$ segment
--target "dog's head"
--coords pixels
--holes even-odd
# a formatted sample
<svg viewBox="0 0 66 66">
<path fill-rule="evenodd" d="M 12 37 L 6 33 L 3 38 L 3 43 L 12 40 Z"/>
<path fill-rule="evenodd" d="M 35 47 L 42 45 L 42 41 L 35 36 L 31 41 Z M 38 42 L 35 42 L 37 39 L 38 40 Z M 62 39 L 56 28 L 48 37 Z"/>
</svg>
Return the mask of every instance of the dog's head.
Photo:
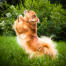
<svg viewBox="0 0 66 66">
<path fill-rule="evenodd" d="M 30 22 L 39 22 L 39 19 L 34 11 L 30 10 L 25 10 L 24 13 L 24 15 L 27 21 Z"/>
</svg>

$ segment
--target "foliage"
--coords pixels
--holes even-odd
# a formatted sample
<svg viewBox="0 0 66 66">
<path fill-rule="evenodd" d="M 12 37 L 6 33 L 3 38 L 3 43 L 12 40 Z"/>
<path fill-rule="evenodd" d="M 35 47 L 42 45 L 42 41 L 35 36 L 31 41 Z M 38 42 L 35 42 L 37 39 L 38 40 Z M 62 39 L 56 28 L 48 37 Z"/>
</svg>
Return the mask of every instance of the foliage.
<svg viewBox="0 0 66 66">
<path fill-rule="evenodd" d="M 1 3 L 0 6 L 0 17 L 4 17 L 4 16 L 8 11 L 9 6 L 10 7 L 9 3 L 8 5 L 6 1 L 5 3 Z"/>
<path fill-rule="evenodd" d="M 65 17 L 66 13 L 66 10 L 62 9 L 62 7 L 59 3 L 59 5 L 49 3 L 51 2 L 47 0 L 25 0 L 23 4 L 22 5 L 22 1 L 19 5 L 15 6 L 12 5 L 8 7 L 10 8 L 6 8 L 8 9 L 1 14 L 5 13 L 4 14 L 4 16 L 0 18 L 0 22 L 2 23 L 3 20 L 5 24 L 4 26 L 1 25 L 0 27 L 2 28 L 0 28 L 1 32 L 4 32 L 2 33 L 7 34 L 5 33 L 6 31 L 8 36 L 8 33 L 10 36 L 11 33 L 14 34 L 14 32 L 12 28 L 13 24 L 15 20 L 16 18 L 17 20 L 17 16 L 21 14 L 23 15 L 24 10 L 26 9 L 30 10 L 34 10 L 37 14 L 38 18 L 39 16 L 40 22 L 39 24 L 38 22 L 38 34 L 39 36 L 43 35 L 50 36 L 55 36 L 52 38 L 57 39 L 59 39 L 66 40 L 65 35 L 66 37 L 66 30 L 65 32 L 66 26 L 66 15 Z M 6 28 L 2 29 L 3 26 L 4 28 L 6 25 Z M 7 32 L 10 31 L 12 33 Z M 9 25 L 9 30 L 8 28 Z"/>
<path fill-rule="evenodd" d="M 0 22 L 0 29 L 1 33 L 0 34 L 3 35 L 14 35 L 15 34 L 13 28 L 13 24 L 15 20 L 16 20 L 18 15 L 22 14 L 22 12 L 24 9 L 22 5 L 22 3 L 19 8 L 18 5 L 16 7 L 12 5 L 7 9 L 8 12 L 4 14 L 2 14 L 6 17 L 1 17 Z"/>
<path fill-rule="evenodd" d="M 60 4 L 58 3 L 62 4 L 63 8 L 65 8 L 66 10 L 66 0 L 50 0 L 51 4 L 52 3 Z"/>
</svg>

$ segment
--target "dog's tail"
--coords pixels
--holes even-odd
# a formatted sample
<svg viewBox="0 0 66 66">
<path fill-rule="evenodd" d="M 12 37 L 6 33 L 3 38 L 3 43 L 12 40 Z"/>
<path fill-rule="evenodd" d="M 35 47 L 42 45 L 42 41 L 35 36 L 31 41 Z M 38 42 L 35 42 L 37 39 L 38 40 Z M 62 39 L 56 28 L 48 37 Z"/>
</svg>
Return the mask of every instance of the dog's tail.
<svg viewBox="0 0 66 66">
<path fill-rule="evenodd" d="M 39 38 L 39 41 L 43 43 L 41 43 L 44 47 L 44 54 L 46 54 L 50 55 L 51 58 L 55 57 L 58 53 L 56 48 L 56 44 L 51 40 L 51 38 L 44 36 L 43 36 Z"/>
</svg>

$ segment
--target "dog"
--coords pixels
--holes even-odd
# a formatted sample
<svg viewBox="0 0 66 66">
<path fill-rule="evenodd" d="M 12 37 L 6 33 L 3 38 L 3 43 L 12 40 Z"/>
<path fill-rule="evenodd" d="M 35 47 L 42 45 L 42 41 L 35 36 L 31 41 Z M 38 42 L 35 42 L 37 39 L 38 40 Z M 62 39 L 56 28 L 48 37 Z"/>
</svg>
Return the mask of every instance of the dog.
<svg viewBox="0 0 66 66">
<path fill-rule="evenodd" d="M 25 49 L 26 53 L 27 53 L 31 56 L 28 56 L 31 58 L 35 56 L 38 57 L 42 55 L 43 54 L 44 55 L 48 55 L 52 58 L 54 58 L 57 54 L 56 44 L 54 44 L 54 43 L 51 39 L 51 38 L 43 36 L 40 38 L 37 36 L 37 24 L 39 21 L 39 19 L 34 11 L 30 10 L 25 10 L 24 13 L 24 18 L 21 14 L 14 23 L 13 27 L 16 33 L 18 42 L 23 49 Z"/>
</svg>

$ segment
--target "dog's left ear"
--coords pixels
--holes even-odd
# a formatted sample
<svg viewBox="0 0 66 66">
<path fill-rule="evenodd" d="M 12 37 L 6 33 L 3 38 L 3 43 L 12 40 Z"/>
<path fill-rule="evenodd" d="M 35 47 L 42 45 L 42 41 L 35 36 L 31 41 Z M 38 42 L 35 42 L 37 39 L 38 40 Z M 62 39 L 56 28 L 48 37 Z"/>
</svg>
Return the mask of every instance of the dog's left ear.
<svg viewBox="0 0 66 66">
<path fill-rule="evenodd" d="M 40 23 L 39 17 L 37 20 L 38 23 Z"/>
</svg>

